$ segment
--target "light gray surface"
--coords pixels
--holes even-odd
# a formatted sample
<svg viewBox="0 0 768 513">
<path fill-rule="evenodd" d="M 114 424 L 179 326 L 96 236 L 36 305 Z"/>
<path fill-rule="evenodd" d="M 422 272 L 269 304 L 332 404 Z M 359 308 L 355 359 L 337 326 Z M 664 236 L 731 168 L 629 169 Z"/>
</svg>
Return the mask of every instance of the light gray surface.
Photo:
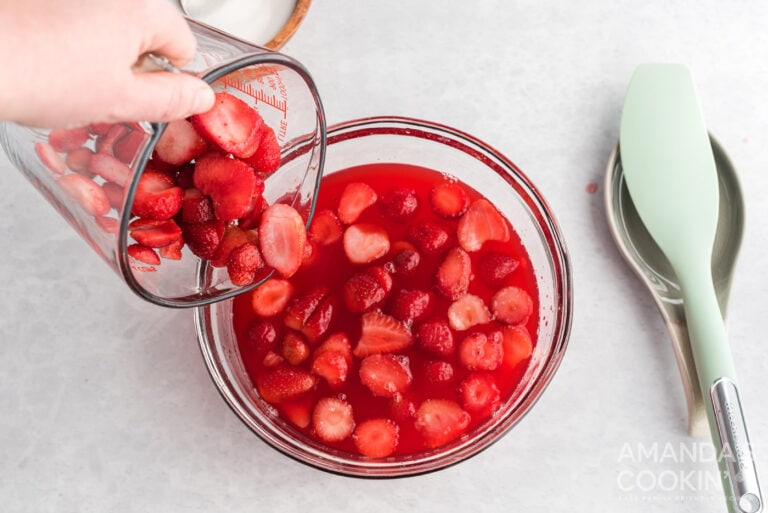
<svg viewBox="0 0 768 513">
<path fill-rule="evenodd" d="M 196 345 L 191 312 L 163 309 L 142 303 L 102 264 L 11 165 L 0 155 L 0 233 L 5 257 L 0 260 L 0 495 L 3 512 L 358 511 L 725 511 L 707 443 L 687 438 L 683 394 L 664 327 L 651 299 L 614 248 L 604 219 L 602 177 L 611 148 L 616 143 L 623 94 L 634 67 L 644 61 L 682 61 L 693 68 L 708 126 L 732 158 L 745 188 L 747 227 L 733 288 L 728 326 L 759 469 L 768 484 L 768 410 L 764 336 L 768 281 L 768 106 L 768 4 L 760 0 L 734 2 L 700 1 L 427 1 L 317 0 L 284 51 L 305 63 L 317 81 L 330 123 L 372 115 L 402 115 L 442 122 L 477 136 L 514 160 L 540 188 L 558 217 L 570 249 L 574 271 L 576 312 L 570 346 L 559 373 L 536 407 L 513 432 L 475 458 L 438 473 L 393 481 L 367 481 L 326 474 L 285 458 L 256 438 L 230 413 L 208 377 Z"/>
</svg>

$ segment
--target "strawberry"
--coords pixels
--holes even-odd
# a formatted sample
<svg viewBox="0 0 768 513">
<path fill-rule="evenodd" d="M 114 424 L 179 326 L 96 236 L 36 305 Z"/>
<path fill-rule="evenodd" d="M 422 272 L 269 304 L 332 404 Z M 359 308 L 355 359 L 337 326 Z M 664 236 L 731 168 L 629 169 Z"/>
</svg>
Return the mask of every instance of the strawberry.
<svg viewBox="0 0 768 513">
<path fill-rule="evenodd" d="M 153 265 L 158 265 L 161 263 L 160 258 L 156 252 L 152 248 L 136 243 L 128 246 L 126 250 L 129 256 L 141 262 Z"/>
<path fill-rule="evenodd" d="M 253 167 L 256 172 L 265 175 L 269 175 L 278 169 L 281 160 L 280 147 L 273 129 L 265 124 L 262 129 L 258 146 L 253 156 L 245 160 Z"/>
<path fill-rule="evenodd" d="M 277 339 L 278 335 L 276 327 L 272 321 L 258 318 L 254 318 L 248 326 L 247 335 L 247 347 L 259 357 L 263 357 L 267 352 L 275 350 L 277 343 Z"/>
<path fill-rule="evenodd" d="M 320 244 L 325 245 L 332 244 L 340 240 L 342 236 L 342 230 L 341 223 L 333 212 L 328 209 L 315 213 L 308 234 L 310 239 Z"/>
<path fill-rule="evenodd" d="M 381 418 L 369 419 L 359 424 L 356 428 L 353 434 L 353 440 L 356 448 L 362 455 L 371 458 L 385 458 L 391 455 L 397 447 L 399 440 L 399 427 L 391 419 Z"/>
<path fill-rule="evenodd" d="M 307 428 L 311 424 L 313 401 L 311 397 L 303 397 L 296 400 L 283 401 L 279 406 L 279 410 L 288 420 L 301 429 Z"/>
<path fill-rule="evenodd" d="M 109 200 L 101 187 L 91 180 L 79 174 L 68 174 L 59 177 L 56 182 L 62 189 L 82 207 L 85 212 L 95 216 L 101 216 L 107 214 L 111 208 Z"/>
<path fill-rule="evenodd" d="M 269 368 L 274 368 L 282 365 L 285 360 L 283 356 L 273 351 L 268 351 L 264 357 L 262 361 L 262 366 Z"/>
<path fill-rule="evenodd" d="M 447 312 L 449 324 L 454 330 L 461 331 L 467 330 L 474 326 L 487 323 L 492 320 L 490 311 L 480 297 L 470 294 L 466 294 L 455 301 L 450 305 Z"/>
<path fill-rule="evenodd" d="M 496 292 L 491 299 L 491 310 L 496 318 L 500 321 L 512 325 L 525 324 L 530 316 L 533 312 L 533 301 L 529 294 L 523 289 L 513 286 L 509 286 L 501 289 Z"/>
<path fill-rule="evenodd" d="M 252 197 L 248 210 L 244 217 L 240 218 L 238 221 L 238 225 L 243 229 L 247 230 L 257 228 L 263 213 L 269 205 L 260 192 L 256 192 Z M 257 191 L 261 179 L 257 175 L 256 177 Z"/>
<path fill-rule="evenodd" d="M 83 146 L 90 138 L 90 134 L 87 127 L 80 127 L 71 129 L 54 129 L 49 132 L 48 137 L 48 141 L 55 151 L 65 153 L 72 151 Z"/>
<path fill-rule="evenodd" d="M 400 355 L 388 354 L 374 354 L 366 357 L 360 362 L 359 375 L 361 381 L 371 392 L 375 397 L 392 397 L 396 394 L 401 394 L 407 391 L 413 380 L 408 357 Z"/>
<path fill-rule="evenodd" d="M 196 188 L 192 187 L 184 190 L 181 213 L 183 222 L 188 223 L 202 223 L 216 219 L 212 202 L 209 196 L 205 195 Z"/>
<path fill-rule="evenodd" d="M 458 358 L 461 364 L 466 368 L 470 370 L 495 370 L 501 364 L 503 357 L 503 348 L 502 341 L 503 337 L 500 331 L 496 331 L 486 334 L 477 332 L 469 335 L 460 342 L 458 349 Z"/>
<path fill-rule="evenodd" d="M 101 186 L 104 192 L 108 199 L 110 206 L 118 211 L 122 211 L 124 189 L 120 186 L 111 182 L 104 182 Z"/>
<path fill-rule="evenodd" d="M 94 154 L 94 152 L 88 148 L 84 147 L 80 147 L 73 150 L 68 153 L 65 158 L 66 166 L 71 170 L 90 178 L 94 176 L 90 169 L 90 162 L 91 158 Z"/>
<path fill-rule="evenodd" d="M 392 263 L 394 272 L 400 275 L 408 277 L 413 276 L 421 261 L 421 257 L 417 250 L 409 243 L 401 243 L 408 246 L 396 250 L 395 246 L 400 245 L 397 243 L 392 245 L 392 250 L 395 254 Z"/>
<path fill-rule="evenodd" d="M 341 399 L 330 397 L 326 397 L 319 400 L 315 406 L 313 414 L 313 425 L 315 432 L 320 439 L 327 442 L 338 442 L 345 439 L 352 434 L 355 424 L 351 405 L 345 401 Z"/>
<path fill-rule="evenodd" d="M 422 349 L 430 353 L 440 356 L 448 356 L 454 353 L 454 341 L 452 332 L 448 324 L 441 320 L 433 320 L 422 323 L 419 327 L 416 334 L 416 343 Z"/>
<path fill-rule="evenodd" d="M 119 222 L 116 218 L 105 216 L 94 216 L 94 220 L 99 227 L 106 233 L 110 234 L 115 235 L 119 232 Z"/>
<path fill-rule="evenodd" d="M 411 422 L 414 416 L 415 416 L 416 408 L 414 401 L 410 398 L 408 394 L 397 394 L 391 399 L 389 413 L 394 420 L 406 422 L 406 421 Z"/>
<path fill-rule="evenodd" d="M 489 416 L 499 408 L 501 400 L 501 395 L 494 379 L 490 374 L 482 373 L 471 373 L 463 380 L 459 386 L 459 391 L 462 407 L 467 411 L 481 418 Z"/>
<path fill-rule="evenodd" d="M 161 258 L 175 260 L 182 260 L 182 249 L 185 243 L 184 242 L 183 237 L 179 237 L 178 239 L 171 243 L 158 249 L 158 252 Z"/>
<path fill-rule="evenodd" d="M 381 199 L 379 205 L 385 216 L 396 221 L 403 221 L 412 216 L 418 207 L 418 200 L 415 190 L 407 188 L 396 188 L 388 191 Z"/>
<path fill-rule="evenodd" d="M 459 404 L 452 400 L 444 399 L 427 399 L 421 403 L 416 412 L 414 426 L 423 438 L 426 445 L 431 448 L 435 448 L 445 444 L 461 436 L 468 428 L 471 418 L 469 414 L 461 408 Z"/>
<path fill-rule="evenodd" d="M 430 197 L 431 205 L 434 212 L 443 217 L 448 218 L 454 218 L 459 217 L 465 213 L 469 205 L 469 200 L 467 195 L 462 186 L 455 182 L 447 182 L 436 186 L 431 190 Z"/>
<path fill-rule="evenodd" d="M 292 331 L 285 334 L 281 346 L 281 352 L 286 361 L 292 365 L 298 365 L 308 359 L 310 351 L 309 347 L 301 335 Z"/>
<path fill-rule="evenodd" d="M 106 132 L 98 135 L 95 144 L 96 153 L 103 153 L 113 155 L 113 147 L 115 142 L 126 134 L 129 129 L 126 125 L 119 123 L 110 125 Z"/>
<path fill-rule="evenodd" d="M 42 163 L 51 171 L 59 175 L 63 175 L 66 171 L 66 165 L 64 160 L 49 143 L 41 142 L 36 142 L 34 145 L 35 152 Z"/>
<path fill-rule="evenodd" d="M 209 259 L 213 257 L 217 248 L 221 242 L 225 229 L 223 221 L 213 220 L 208 222 L 198 223 L 185 223 L 181 225 L 182 229 L 182 234 L 187 245 L 194 254 L 203 259 Z"/>
<path fill-rule="evenodd" d="M 100 176 L 105 180 L 115 183 L 121 187 L 125 187 L 131 179 L 132 171 L 127 165 L 110 154 L 102 153 L 95 153 L 89 160 L 89 171 L 94 174 Z M 171 180 L 171 186 L 175 185 Z"/>
<path fill-rule="evenodd" d="M 412 226 L 408 233 L 409 239 L 424 253 L 430 254 L 440 252 L 449 243 L 449 236 L 448 232 L 443 226 L 433 222 L 427 221 Z"/>
<path fill-rule="evenodd" d="M 304 253 L 304 246 L 306 242 L 306 230 L 302 217 L 293 207 L 280 203 L 269 206 L 263 213 L 259 225 L 259 242 L 262 255 L 267 264 L 284 277 L 290 277 L 298 270 L 301 265 Z"/>
<path fill-rule="evenodd" d="M 367 184 L 362 182 L 354 182 L 347 185 L 341 195 L 337 209 L 338 217 L 342 223 L 349 225 L 357 221 L 362 212 L 377 201 L 377 195 L 373 188 Z"/>
<path fill-rule="evenodd" d="M 226 228 L 221 241 L 214 254 L 210 259 L 211 265 L 218 267 L 223 267 L 227 266 L 233 251 L 242 246 L 248 243 L 254 243 L 257 239 L 256 235 L 252 232 L 247 232 L 236 225 L 231 225 Z M 185 199 L 185 205 L 191 200 Z M 184 206 L 182 212 L 182 217 L 184 212 Z M 185 195 L 189 192 L 188 190 Z"/>
<path fill-rule="evenodd" d="M 259 373 L 256 377 L 256 389 L 263 400 L 271 404 L 278 404 L 284 401 L 296 399 L 313 389 L 317 383 L 317 378 L 308 372 L 296 367 L 285 365 L 279 365 Z"/>
<path fill-rule="evenodd" d="M 139 149 L 142 145 L 150 137 L 147 133 L 137 127 L 130 130 L 124 135 L 115 141 L 112 148 L 112 153 L 116 158 L 122 162 L 130 165 L 138 153 Z"/>
<path fill-rule="evenodd" d="M 395 318 L 378 312 L 374 311 L 362 314 L 362 323 L 361 336 L 353 352 L 355 356 L 362 358 L 369 355 L 381 353 L 389 353 L 399 351 L 411 345 L 413 341 L 413 337 L 409 328 Z"/>
<path fill-rule="evenodd" d="M 181 210 L 184 192 L 180 187 L 175 186 L 173 180 L 163 173 L 145 170 L 139 180 L 131 209 L 132 214 L 149 219 L 164 220 L 169 219 Z M 101 155 L 96 154 L 92 159 L 92 163 Z M 107 155 L 100 156 L 104 158 L 112 158 Z M 120 181 L 111 180 L 120 185 Z M 114 159 L 115 162 L 120 162 Z"/>
<path fill-rule="evenodd" d="M 90 134 L 96 136 L 100 136 L 104 135 L 109 132 L 113 124 L 109 123 L 92 123 L 86 127 Z"/>
<path fill-rule="evenodd" d="M 294 291 L 293 285 L 289 281 L 277 278 L 270 278 L 253 290 L 251 300 L 253 311 L 258 315 L 262 317 L 271 317 L 276 315 L 283 311 L 289 303 Z"/>
<path fill-rule="evenodd" d="M 333 319 L 333 313 L 335 308 L 335 304 L 332 298 L 328 297 L 323 300 L 318 306 L 306 322 L 301 331 L 311 343 L 316 343 L 321 337 L 325 335 L 329 328 Z"/>
<path fill-rule="evenodd" d="M 167 174 L 175 180 L 176 184 L 186 190 L 194 188 L 194 173 L 195 167 L 194 163 L 188 163 L 178 167 L 163 163 L 158 158 L 154 158 L 151 162 L 156 169 Z"/>
<path fill-rule="evenodd" d="M 429 293 L 418 289 L 411 290 L 405 289 L 401 289 L 394 298 L 393 305 L 391 311 L 392 315 L 399 320 L 411 322 L 420 320 L 427 314 L 432 302 L 432 298 Z"/>
<path fill-rule="evenodd" d="M 154 149 L 158 157 L 164 162 L 175 166 L 179 166 L 188 162 L 200 156 L 207 148 L 207 144 L 203 138 L 199 135 L 193 126 L 188 120 L 181 119 L 169 122 L 160 137 Z"/>
<path fill-rule="evenodd" d="M 350 312 L 357 313 L 361 313 L 369 310 L 382 304 L 386 298 L 388 292 L 384 287 L 379 279 L 374 274 L 364 271 L 351 276 L 344 284 L 342 294 L 346 307 Z"/>
<path fill-rule="evenodd" d="M 455 300 L 467 293 L 469 287 L 472 271 L 471 261 L 468 253 L 459 247 L 454 247 L 448 253 L 443 261 L 438 268 L 436 278 L 436 287 L 439 292 L 448 299 Z"/>
<path fill-rule="evenodd" d="M 502 365 L 509 369 L 516 367 L 517 365 L 531 356 L 533 349 L 533 343 L 530 335 L 527 329 L 523 326 L 504 326 L 501 331 L 503 337 L 502 340 L 504 355 Z"/>
<path fill-rule="evenodd" d="M 328 295 L 328 290 L 323 287 L 317 287 L 304 295 L 293 300 L 286 310 L 283 320 L 285 325 L 290 328 L 299 331 L 303 329 L 311 317 Z"/>
<path fill-rule="evenodd" d="M 239 160 L 216 156 L 198 158 L 195 164 L 193 179 L 195 187 L 212 199 L 214 210 L 218 219 L 226 221 L 237 219 L 247 214 L 256 185 L 256 178 L 251 167 Z"/>
<path fill-rule="evenodd" d="M 347 379 L 351 362 L 343 352 L 336 350 L 327 349 L 322 351 L 316 351 L 312 361 L 311 368 L 312 373 L 323 378 L 332 389 L 338 389 Z"/>
<path fill-rule="evenodd" d="M 372 262 L 377 259 L 382 257 L 388 253 L 390 247 L 390 243 L 388 233 L 385 229 L 377 225 L 366 223 L 359 223 L 348 226 L 344 232 L 343 237 L 343 245 L 345 254 L 350 262 L 357 264 L 364 264 Z"/>
<path fill-rule="evenodd" d="M 353 358 L 351 344 L 347 335 L 343 332 L 338 332 L 333 334 L 332 334 L 315 349 L 314 356 L 316 357 L 325 352 L 336 352 L 341 354 L 346 360 L 348 365 L 352 365 Z"/>
<path fill-rule="evenodd" d="M 457 235 L 460 245 L 468 252 L 478 251 L 487 240 L 507 242 L 510 238 L 511 234 L 509 226 L 506 220 L 502 215 L 488 200 L 481 198 L 473 202 L 459 220 L 457 230 Z"/>
<path fill-rule="evenodd" d="M 477 266 L 477 273 L 479 278 L 489 285 L 497 285 L 507 278 L 519 265 L 519 261 L 515 257 L 501 253 L 493 252 L 488 252 L 480 257 Z"/>
<path fill-rule="evenodd" d="M 214 107 L 205 113 L 193 115 L 188 119 L 201 136 L 219 147 L 227 153 L 232 153 L 235 157 L 246 158 L 252 156 L 258 147 L 262 131 L 263 121 L 258 112 L 252 107 L 238 98 L 228 93 L 220 92 L 216 94 Z"/>
<path fill-rule="evenodd" d="M 180 227 L 172 220 L 159 221 L 155 220 L 138 218 L 130 223 L 128 227 L 130 236 L 140 244 L 154 248 L 158 248 L 166 246 L 178 240 L 181 236 L 182 232 Z"/>
<path fill-rule="evenodd" d="M 247 285 L 254 280 L 257 270 L 263 267 L 264 263 L 257 245 L 251 242 L 246 242 L 232 251 L 227 262 L 227 269 L 230 280 L 234 285 L 239 286 Z"/>
<path fill-rule="evenodd" d="M 428 361 L 424 366 L 423 374 L 426 379 L 431 383 L 438 385 L 441 385 L 449 383 L 454 380 L 454 367 L 448 362 L 440 360 Z"/>
<path fill-rule="evenodd" d="M 383 266 L 372 266 L 367 268 L 366 272 L 377 279 L 380 285 L 384 290 L 387 295 L 391 291 L 393 282 L 392 277 L 388 270 Z"/>
</svg>

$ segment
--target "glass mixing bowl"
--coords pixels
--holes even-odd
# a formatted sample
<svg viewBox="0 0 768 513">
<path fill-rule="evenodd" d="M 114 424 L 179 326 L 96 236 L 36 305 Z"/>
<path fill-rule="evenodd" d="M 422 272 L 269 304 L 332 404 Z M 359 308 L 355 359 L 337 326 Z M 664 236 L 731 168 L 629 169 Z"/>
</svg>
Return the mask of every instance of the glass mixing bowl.
<svg viewBox="0 0 768 513">
<path fill-rule="evenodd" d="M 395 162 L 425 167 L 446 172 L 477 190 L 497 206 L 516 230 L 528 252 L 537 278 L 539 311 L 538 333 L 534 334 L 535 348 L 521 383 L 499 410 L 483 424 L 449 444 L 422 453 L 378 459 L 371 459 L 329 448 L 311 439 L 277 416 L 274 409 L 260 398 L 246 372 L 239 353 L 232 320 L 233 302 L 229 300 L 198 308 L 195 315 L 196 327 L 203 356 L 213 381 L 232 410 L 251 430 L 276 449 L 300 461 L 325 470 L 352 476 L 391 477 L 410 475 L 437 470 L 461 461 L 483 450 L 512 428 L 531 409 L 554 375 L 563 357 L 569 336 L 573 309 L 571 271 L 565 244 L 551 210 L 532 182 L 511 162 L 495 150 L 471 136 L 448 127 L 409 118 L 379 117 L 352 121 L 329 127 L 324 175 L 353 166 L 383 162 Z M 284 151 L 285 166 L 305 167 L 312 147 L 298 143 Z"/>
</svg>

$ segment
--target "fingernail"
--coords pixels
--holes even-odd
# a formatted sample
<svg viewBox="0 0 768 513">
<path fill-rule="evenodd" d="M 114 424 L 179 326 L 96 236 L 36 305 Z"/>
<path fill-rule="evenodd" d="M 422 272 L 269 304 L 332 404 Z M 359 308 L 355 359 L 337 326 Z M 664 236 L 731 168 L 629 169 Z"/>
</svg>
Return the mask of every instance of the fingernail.
<svg viewBox="0 0 768 513">
<path fill-rule="evenodd" d="M 212 108 L 215 98 L 213 90 L 207 85 L 206 85 L 197 90 L 194 97 L 193 105 L 194 113 L 204 112 Z"/>
</svg>

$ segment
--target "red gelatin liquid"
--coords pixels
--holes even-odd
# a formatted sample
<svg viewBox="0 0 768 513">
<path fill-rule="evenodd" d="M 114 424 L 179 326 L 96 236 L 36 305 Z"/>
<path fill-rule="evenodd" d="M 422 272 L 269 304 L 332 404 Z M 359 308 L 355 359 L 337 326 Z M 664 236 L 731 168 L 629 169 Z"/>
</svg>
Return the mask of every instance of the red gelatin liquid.
<svg viewBox="0 0 768 513">
<path fill-rule="evenodd" d="M 339 450 L 371 457 L 399 456 L 431 450 L 471 432 L 489 418 L 507 400 L 523 378 L 538 331 L 539 306 L 536 281 L 529 257 L 513 227 L 496 211 L 507 230 L 505 240 L 486 240 L 477 251 L 460 250 L 468 229 L 459 230 L 466 208 L 447 201 L 455 217 L 448 217 L 433 206 L 433 188 L 452 182 L 465 193 L 467 206 L 485 200 L 476 190 L 438 171 L 404 164 L 389 163 L 361 165 L 324 176 L 316 205 L 316 222 L 324 210 L 336 215 L 348 184 L 366 184 L 377 195 L 374 203 L 364 208 L 352 225 L 372 225 L 387 233 L 390 250 L 367 264 L 351 263 L 343 237 L 331 243 L 313 241 L 313 229 L 309 235 L 311 252 L 298 272 L 288 280 L 292 286 L 285 306 L 274 315 L 260 316 L 253 309 L 255 292 L 234 298 L 234 324 L 240 350 L 248 375 L 285 420 L 312 439 Z M 375 312 L 396 323 L 406 335 L 405 347 L 383 353 L 401 367 L 381 366 L 381 356 L 368 361 L 356 348 L 362 333 L 363 316 L 376 316 Z M 344 376 L 332 383 L 313 366 L 317 350 L 329 336 L 344 333 L 353 350 Z M 468 255 L 470 266 L 467 287 L 449 298 L 438 274 L 454 283 L 452 271 L 462 266 L 441 267 L 451 251 Z M 467 294 L 480 299 L 481 310 L 489 317 L 467 329 L 449 315 L 451 306 Z M 453 344 L 435 346 L 419 336 L 424 323 L 447 324 Z M 388 419 L 396 425 L 396 439 L 387 450 L 392 432 L 376 436 L 353 430 L 369 419 Z M 325 420 L 326 413 L 316 411 L 317 402 L 328 397 L 340 399 L 352 408 Z M 310 322 L 307 331 L 286 319 L 292 306 L 304 301 Z M 313 320 L 311 295 L 321 289 L 323 293 Z M 360 273 L 379 277 L 361 280 L 356 287 L 348 284 Z M 465 221 L 470 227 L 485 230 L 485 218 L 480 214 L 481 223 Z M 365 307 L 365 299 L 372 301 L 365 312 L 354 311 Z M 454 307 L 461 319 L 466 309 Z M 340 232 L 350 229 L 338 222 Z M 275 376 L 275 369 L 290 370 Z M 332 229 L 328 239 L 336 239 Z"/>
</svg>

